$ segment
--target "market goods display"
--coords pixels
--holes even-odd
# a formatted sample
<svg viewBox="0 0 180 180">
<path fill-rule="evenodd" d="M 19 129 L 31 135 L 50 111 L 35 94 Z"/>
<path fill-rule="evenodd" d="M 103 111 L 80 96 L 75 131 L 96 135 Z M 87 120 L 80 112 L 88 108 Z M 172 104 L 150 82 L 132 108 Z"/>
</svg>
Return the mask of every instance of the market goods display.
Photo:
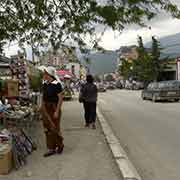
<svg viewBox="0 0 180 180">
<path fill-rule="evenodd" d="M 23 55 L 18 53 L 18 56 L 12 56 L 8 63 L 6 69 L 0 75 L 0 175 L 8 174 L 12 168 L 18 169 L 23 166 L 27 163 L 27 158 L 33 151 L 37 149 L 36 143 L 34 142 L 35 138 L 35 131 L 39 117 L 38 106 L 40 103 L 40 93 L 32 91 L 35 89 L 32 89 L 29 78 L 30 69 L 29 68 L 29 63 L 25 60 Z M 4 78 L 4 75 L 8 75 L 8 78 Z M 42 77 L 39 77 L 40 83 Z M 40 88 L 36 88 L 37 92 Z"/>
<path fill-rule="evenodd" d="M 16 100 L 16 105 L 14 105 L 6 103 L 7 104 L 0 103 L 0 111 L 3 115 L 0 119 L 0 156 L 4 157 L 0 159 L 0 174 L 6 174 L 10 171 L 12 167 L 16 169 L 18 169 L 23 166 L 27 163 L 27 158 L 33 151 L 37 149 L 37 147 L 35 143 L 31 137 L 31 132 L 32 127 L 34 129 L 36 125 L 37 120 L 35 117 L 37 116 L 35 111 L 34 110 L 32 105 L 31 107 L 29 102 L 29 106 L 21 106 L 22 102 Z"/>
<path fill-rule="evenodd" d="M 11 67 L 10 65 L 12 73 L 12 78 L 18 80 L 19 82 L 18 91 L 19 89 L 19 96 L 22 97 L 28 97 L 29 95 L 29 81 L 27 73 L 27 66 L 23 60 L 20 60 L 18 61 L 15 60 L 11 62 Z"/>
</svg>

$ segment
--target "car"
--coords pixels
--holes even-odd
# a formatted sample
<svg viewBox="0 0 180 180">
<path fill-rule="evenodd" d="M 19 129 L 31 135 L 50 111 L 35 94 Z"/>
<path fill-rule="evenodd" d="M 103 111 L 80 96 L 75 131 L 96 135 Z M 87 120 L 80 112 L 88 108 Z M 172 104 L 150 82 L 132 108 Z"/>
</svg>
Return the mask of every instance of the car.
<svg viewBox="0 0 180 180">
<path fill-rule="evenodd" d="M 133 90 L 133 85 L 130 81 L 126 81 L 125 84 L 125 89 L 129 90 Z"/>
<path fill-rule="evenodd" d="M 106 92 L 107 89 L 106 88 L 104 84 L 97 84 L 98 93 L 99 92 Z"/>
<path fill-rule="evenodd" d="M 113 82 L 109 82 L 107 85 L 107 89 L 112 90 L 116 89 L 116 84 Z"/>
<path fill-rule="evenodd" d="M 180 99 L 180 81 L 175 81 L 176 80 L 172 81 L 168 81 L 154 82 L 149 84 L 147 88 L 143 90 L 141 96 L 143 100 L 144 100 L 148 99 L 153 101 L 153 102 L 165 100 L 170 101 L 179 101 Z"/>
<path fill-rule="evenodd" d="M 120 80 L 119 80 L 117 81 L 116 82 L 116 88 L 121 89 L 123 88 L 123 86 Z"/>
<path fill-rule="evenodd" d="M 144 83 L 137 81 L 133 81 L 132 84 L 132 89 L 135 90 L 139 90 L 144 89 Z"/>
</svg>

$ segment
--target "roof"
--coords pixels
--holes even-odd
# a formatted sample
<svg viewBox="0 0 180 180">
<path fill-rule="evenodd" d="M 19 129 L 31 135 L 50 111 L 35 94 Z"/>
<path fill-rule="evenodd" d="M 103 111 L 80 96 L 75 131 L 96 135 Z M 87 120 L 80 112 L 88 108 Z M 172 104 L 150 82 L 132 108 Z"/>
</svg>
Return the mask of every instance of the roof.
<svg viewBox="0 0 180 180">
<path fill-rule="evenodd" d="M 0 55 L 0 63 L 9 64 L 10 64 L 11 60 L 11 59 L 4 56 Z"/>
</svg>

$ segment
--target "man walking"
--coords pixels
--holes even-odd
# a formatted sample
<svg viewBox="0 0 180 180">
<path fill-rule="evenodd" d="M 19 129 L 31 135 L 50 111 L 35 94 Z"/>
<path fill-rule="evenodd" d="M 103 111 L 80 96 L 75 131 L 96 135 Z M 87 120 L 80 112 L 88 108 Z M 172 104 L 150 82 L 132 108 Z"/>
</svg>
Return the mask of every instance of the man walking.
<svg viewBox="0 0 180 180">
<path fill-rule="evenodd" d="M 89 127 L 91 124 L 93 129 L 96 129 L 96 124 L 95 126 L 96 118 L 96 112 L 97 94 L 98 94 L 97 87 L 94 83 L 94 80 L 92 75 L 87 75 L 86 81 L 87 81 L 81 88 L 79 97 L 79 101 L 83 103 L 84 106 L 84 110 L 85 114 L 84 114 L 86 125 L 85 123 L 85 127 Z"/>
</svg>

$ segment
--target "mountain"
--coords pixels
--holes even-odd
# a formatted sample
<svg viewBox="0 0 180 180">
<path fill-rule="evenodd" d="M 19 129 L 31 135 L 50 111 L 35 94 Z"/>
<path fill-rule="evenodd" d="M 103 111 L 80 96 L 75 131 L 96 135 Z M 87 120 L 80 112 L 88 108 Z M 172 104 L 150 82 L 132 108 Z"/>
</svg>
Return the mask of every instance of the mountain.
<svg viewBox="0 0 180 180">
<path fill-rule="evenodd" d="M 159 39 L 162 49 L 162 58 L 167 57 L 174 58 L 178 58 L 176 57 L 180 56 L 180 33 L 178 33 L 176 34 L 164 37 Z M 151 42 L 149 42 L 145 45 L 148 47 L 151 47 Z"/>
<path fill-rule="evenodd" d="M 117 67 L 117 59 L 118 55 L 117 55 L 116 51 L 105 51 L 103 52 L 91 52 L 90 54 L 86 55 L 83 56 L 87 58 L 91 61 L 90 62 L 88 66 L 85 60 L 85 58 L 81 58 L 81 61 L 84 65 L 89 67 L 91 73 L 95 75 L 102 75 L 106 73 L 108 73 L 115 72 L 115 71 Z"/>
</svg>

